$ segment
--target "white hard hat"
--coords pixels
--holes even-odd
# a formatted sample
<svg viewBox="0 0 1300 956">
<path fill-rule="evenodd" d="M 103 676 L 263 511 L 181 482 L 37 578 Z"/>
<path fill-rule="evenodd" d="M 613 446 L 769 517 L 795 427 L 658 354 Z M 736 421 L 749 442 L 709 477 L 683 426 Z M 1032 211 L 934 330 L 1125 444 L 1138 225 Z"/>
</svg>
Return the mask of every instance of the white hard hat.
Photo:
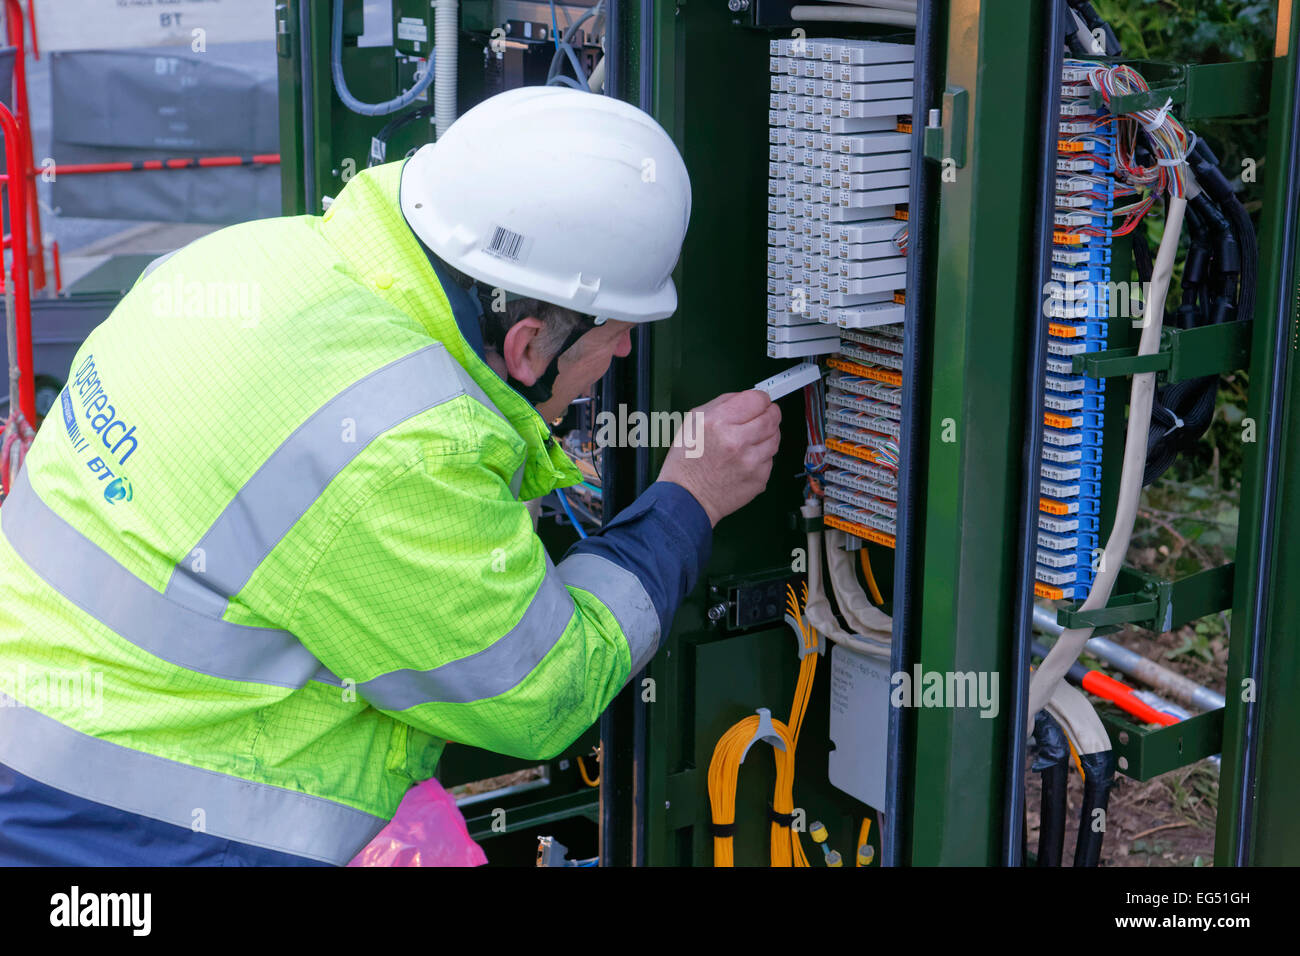
<svg viewBox="0 0 1300 956">
<path fill-rule="evenodd" d="M 437 142 L 424 146 L 409 159 L 401 177 L 400 209 L 414 232 L 440 259 L 481 283 L 599 317 L 639 322 L 661 319 L 675 312 L 678 297 L 670 274 L 677 261 L 690 215 L 691 191 L 685 164 L 668 134 L 645 111 L 613 98 L 562 87 L 524 87 L 491 97 L 457 119 Z"/>
</svg>

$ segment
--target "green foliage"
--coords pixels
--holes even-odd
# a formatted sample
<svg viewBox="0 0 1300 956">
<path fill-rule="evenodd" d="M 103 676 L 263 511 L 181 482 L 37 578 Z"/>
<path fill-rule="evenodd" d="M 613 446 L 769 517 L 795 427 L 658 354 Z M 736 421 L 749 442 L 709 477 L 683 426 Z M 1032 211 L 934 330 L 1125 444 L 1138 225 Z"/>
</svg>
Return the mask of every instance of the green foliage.
<svg viewBox="0 0 1300 956">
<path fill-rule="evenodd" d="M 1197 622 L 1194 627 L 1182 629 L 1182 645 L 1165 653 L 1167 659 L 1175 659 L 1185 654 L 1192 654 L 1209 664 L 1213 664 L 1215 659 L 1214 646 L 1215 640 L 1221 637 L 1222 629 L 1216 618 L 1208 618 Z"/>
<path fill-rule="evenodd" d="M 1217 63 L 1270 58 L 1273 40 L 1273 4 L 1261 0 L 1094 0 L 1093 7 L 1114 28 L 1126 59 L 1142 59 L 1173 63 Z M 1221 167 L 1230 180 L 1240 174 L 1242 160 L 1248 157 L 1260 162 L 1266 153 L 1263 120 L 1244 118 L 1197 124 L 1196 132 L 1209 143 L 1221 160 Z"/>
<path fill-rule="evenodd" d="M 1093 0 L 1093 8 L 1112 26 L 1127 56 L 1150 60 L 1209 62 L 1265 59 L 1273 39 L 1273 4 L 1258 0 L 1139 0 Z"/>
<path fill-rule="evenodd" d="M 1173 807 L 1180 817 L 1201 827 L 1209 826 L 1216 816 L 1218 803 L 1218 776 L 1205 761 L 1192 765 L 1184 774 L 1170 773 L 1165 781 L 1172 798 Z"/>
<path fill-rule="evenodd" d="M 1093 7 L 1115 30 L 1127 57 L 1178 62 L 1221 62 L 1267 58 L 1271 46 L 1273 26 L 1272 4 L 1260 0 L 1094 0 Z"/>
</svg>

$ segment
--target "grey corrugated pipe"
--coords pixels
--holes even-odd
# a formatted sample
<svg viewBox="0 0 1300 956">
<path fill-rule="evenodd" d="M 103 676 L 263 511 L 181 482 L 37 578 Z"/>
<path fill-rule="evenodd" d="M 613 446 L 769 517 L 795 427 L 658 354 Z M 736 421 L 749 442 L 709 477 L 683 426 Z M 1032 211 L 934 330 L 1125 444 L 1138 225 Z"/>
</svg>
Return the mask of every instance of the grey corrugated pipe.
<svg viewBox="0 0 1300 956">
<path fill-rule="evenodd" d="M 436 82 L 434 90 L 436 135 L 440 139 L 457 116 L 458 26 L 458 0 L 436 0 L 435 13 L 435 62 Z"/>
</svg>

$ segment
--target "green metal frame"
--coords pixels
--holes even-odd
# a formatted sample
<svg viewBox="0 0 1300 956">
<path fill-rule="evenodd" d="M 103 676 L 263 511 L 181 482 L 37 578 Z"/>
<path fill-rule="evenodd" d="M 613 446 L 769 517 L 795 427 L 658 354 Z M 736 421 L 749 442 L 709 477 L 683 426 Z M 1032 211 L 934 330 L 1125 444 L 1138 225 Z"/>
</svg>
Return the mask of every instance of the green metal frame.
<svg viewBox="0 0 1300 956">
<path fill-rule="evenodd" d="M 1122 713 L 1107 706 L 1099 706 L 1098 711 L 1110 737 L 1119 770 L 1138 781 L 1146 781 L 1158 775 L 1187 766 L 1220 752 L 1223 738 L 1224 710 L 1219 709 L 1199 714 L 1173 725 L 1151 730 L 1131 722 Z"/>
<path fill-rule="evenodd" d="M 1188 329 L 1168 328 L 1162 330 L 1160 348 L 1156 353 L 1138 357 L 1136 347 L 1118 348 L 1073 356 L 1073 371 L 1095 378 L 1123 377 L 1146 372 L 1158 372 L 1157 381 L 1160 386 L 1203 376 L 1249 368 L 1254 327 L 1249 322 L 1241 321 Z"/>
<path fill-rule="evenodd" d="M 1016 560 L 1012 531 L 1018 524 L 1024 405 L 1023 372 L 1030 324 L 1037 315 L 1038 299 L 1027 294 L 1033 284 L 1031 230 L 1035 215 L 1036 137 L 1041 71 L 1042 3 L 986 3 L 958 0 L 948 4 L 946 86 L 970 90 L 968 162 L 952 181 L 940 185 L 938 220 L 933 226 L 938 281 L 933 296 L 933 314 L 913 317 L 928 324 L 933 357 L 923 389 L 929 391 L 929 423 L 921 442 L 928 454 L 921 500 L 925 502 L 920 579 L 925 582 L 917 640 L 924 671 L 988 671 L 1007 674 L 1013 625 Z M 914 716 L 909 847 L 903 858 L 915 865 L 988 865 L 998 859 L 1007 718 L 1004 708 L 995 719 L 983 719 L 973 710 L 922 709 Z M 948 424 L 955 426 L 956 441 L 942 441 Z"/>
<path fill-rule="evenodd" d="M 1111 600 L 1104 607 L 1088 611 L 1079 610 L 1082 601 L 1058 610 L 1058 623 L 1067 628 L 1093 627 L 1101 629 L 1123 624 L 1133 625 L 1164 633 L 1231 606 L 1236 564 L 1229 563 L 1192 574 L 1176 581 L 1170 581 L 1130 567 L 1121 568 Z"/>
<path fill-rule="evenodd" d="M 1295 639 L 1300 612 L 1300 478 L 1300 386 L 1296 376 L 1297 320 L 1300 302 L 1294 282 L 1300 266 L 1294 219 L 1290 236 L 1284 234 L 1281 216 L 1288 193 L 1297 102 L 1297 58 L 1300 54 L 1300 10 L 1292 9 L 1292 0 L 1280 0 L 1290 29 L 1279 37 L 1272 66 L 1267 167 L 1260 240 L 1261 270 L 1250 371 L 1249 415 L 1258 425 L 1258 441 L 1249 446 L 1243 484 L 1228 677 L 1215 864 L 1224 865 L 1239 861 L 1264 865 L 1295 864 L 1300 850 L 1300 818 L 1293 812 L 1300 781 L 1300 766 L 1295 759 L 1295 742 L 1300 731 L 1300 696 L 1294 692 L 1300 677 L 1300 642 Z M 1271 524 L 1264 524 L 1266 479 L 1262 466 L 1263 443 L 1271 433 L 1278 439 L 1277 500 Z M 1254 772 L 1247 772 L 1242 759 L 1252 709 L 1258 709 Z M 1284 394 L 1282 420 L 1269 420 L 1269 386 L 1276 381 Z M 1243 801 L 1253 804 L 1244 840 L 1238 837 Z M 1256 612 L 1263 626 L 1258 634 L 1251 631 Z M 1253 638 L 1258 644 L 1258 660 L 1248 653 Z M 1283 325 L 1283 349 L 1277 348 L 1279 322 Z M 1255 687 L 1245 684 L 1252 674 L 1259 676 Z M 1264 548 L 1252 546 L 1267 532 Z M 1283 261 L 1289 243 L 1293 260 Z"/>
</svg>

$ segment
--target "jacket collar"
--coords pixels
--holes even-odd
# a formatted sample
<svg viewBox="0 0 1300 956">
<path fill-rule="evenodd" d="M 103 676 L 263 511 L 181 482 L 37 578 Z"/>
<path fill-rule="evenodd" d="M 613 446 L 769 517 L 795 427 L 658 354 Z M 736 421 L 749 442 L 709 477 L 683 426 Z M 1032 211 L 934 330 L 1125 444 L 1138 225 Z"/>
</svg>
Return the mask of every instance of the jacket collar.
<svg viewBox="0 0 1300 956">
<path fill-rule="evenodd" d="M 519 495 L 520 500 L 532 499 L 580 481 L 582 475 L 555 439 L 544 419 L 526 399 L 502 380 L 484 359 L 476 312 L 472 321 L 464 313 L 471 295 L 439 277 L 440 270 L 402 216 L 399 199 L 404 161 L 374 167 L 358 173 L 344 187 L 320 221 L 321 230 L 373 292 L 419 324 L 429 336 L 442 343 L 492 401 L 526 444 L 525 472 Z"/>
</svg>

